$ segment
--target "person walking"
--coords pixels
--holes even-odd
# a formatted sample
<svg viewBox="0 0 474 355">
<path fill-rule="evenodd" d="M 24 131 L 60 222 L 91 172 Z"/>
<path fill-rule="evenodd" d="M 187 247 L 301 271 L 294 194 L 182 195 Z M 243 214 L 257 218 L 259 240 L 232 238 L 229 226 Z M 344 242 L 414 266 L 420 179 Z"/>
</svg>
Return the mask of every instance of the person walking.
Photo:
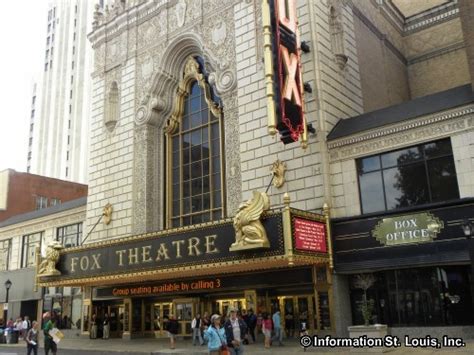
<svg viewBox="0 0 474 355">
<path fill-rule="evenodd" d="M 282 341 L 282 337 L 281 322 L 280 311 L 277 309 L 273 315 L 272 319 L 273 321 L 274 332 L 274 336 L 272 339 L 272 341 L 274 341 L 278 340 L 280 346 L 284 345 L 283 344 Z"/>
<path fill-rule="evenodd" d="M 97 322 L 96 314 L 94 313 L 91 318 L 90 338 L 91 339 L 96 339 L 97 337 L 97 333 L 98 329 Z"/>
<path fill-rule="evenodd" d="M 224 324 L 225 333 L 228 347 L 231 355 L 239 355 L 243 354 L 244 350 L 243 343 L 244 337 L 247 331 L 247 327 L 244 321 L 237 317 L 237 310 L 233 307 L 229 307 L 229 316 L 227 320 Z"/>
<path fill-rule="evenodd" d="M 192 339 L 193 346 L 197 345 L 196 344 L 196 339 L 198 340 L 200 345 L 203 345 L 203 341 L 201 333 L 201 329 L 202 321 L 200 315 L 201 314 L 196 314 L 196 317 L 192 320 L 191 327 L 193 332 Z"/>
<path fill-rule="evenodd" d="M 249 309 L 248 316 L 248 332 L 250 335 L 254 344 L 256 341 L 255 334 L 255 330 L 257 323 L 257 318 L 254 312 L 253 313 L 253 309 Z"/>
<path fill-rule="evenodd" d="M 209 355 L 220 355 L 222 350 L 227 349 L 226 337 L 224 328 L 221 328 L 220 321 L 221 323 L 221 317 L 217 314 L 212 315 L 210 320 L 210 324 L 204 332 L 204 338 L 208 345 Z"/>
<path fill-rule="evenodd" d="M 45 355 L 49 355 L 49 351 L 51 351 L 52 355 L 56 355 L 57 351 L 57 345 L 54 341 L 50 333 L 51 330 L 56 327 L 55 321 L 51 316 L 50 312 L 47 312 L 43 314 L 43 318 L 45 322 L 43 329 L 44 337 L 44 343 Z"/>
<path fill-rule="evenodd" d="M 271 342 L 272 325 L 272 321 L 267 313 L 263 313 L 262 316 L 262 332 L 264 335 L 264 339 L 265 348 L 270 348 Z"/>
<path fill-rule="evenodd" d="M 109 339 L 110 333 L 110 323 L 109 318 L 107 313 L 106 313 L 104 318 L 103 325 L 103 339 Z"/>
<path fill-rule="evenodd" d="M 38 322 L 34 321 L 32 324 L 25 337 L 25 339 L 27 343 L 27 355 L 31 355 L 33 352 L 33 355 L 37 355 L 38 353 Z"/>
<path fill-rule="evenodd" d="M 176 337 L 179 331 L 179 324 L 173 314 L 169 314 L 169 320 L 167 324 L 167 327 L 168 335 L 170 339 L 170 349 L 175 349 L 175 345 Z"/>
<path fill-rule="evenodd" d="M 24 334 L 23 336 L 26 337 L 26 335 L 31 328 L 32 328 L 32 324 L 30 320 L 29 321 L 29 316 L 25 316 L 23 321 L 23 325 L 22 326 Z"/>
</svg>

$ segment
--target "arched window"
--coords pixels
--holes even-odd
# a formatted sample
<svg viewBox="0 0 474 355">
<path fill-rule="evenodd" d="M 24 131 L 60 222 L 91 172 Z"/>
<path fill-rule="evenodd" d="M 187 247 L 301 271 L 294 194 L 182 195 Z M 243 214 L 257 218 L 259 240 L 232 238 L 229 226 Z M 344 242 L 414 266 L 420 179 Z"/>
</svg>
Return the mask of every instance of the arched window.
<svg viewBox="0 0 474 355">
<path fill-rule="evenodd" d="M 186 66 L 185 77 L 178 90 L 177 107 L 167 127 L 168 169 L 167 180 L 167 219 L 169 227 L 177 227 L 221 219 L 224 213 L 223 173 L 222 138 L 222 117 L 220 108 L 212 101 L 210 88 L 204 77 L 200 72 L 199 65 L 193 58 Z"/>
</svg>

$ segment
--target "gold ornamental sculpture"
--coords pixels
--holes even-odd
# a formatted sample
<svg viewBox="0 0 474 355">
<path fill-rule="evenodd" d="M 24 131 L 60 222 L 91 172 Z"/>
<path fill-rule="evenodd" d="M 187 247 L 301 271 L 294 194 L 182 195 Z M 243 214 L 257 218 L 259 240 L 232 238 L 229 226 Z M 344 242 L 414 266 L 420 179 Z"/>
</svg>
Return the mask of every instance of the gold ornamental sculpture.
<svg viewBox="0 0 474 355">
<path fill-rule="evenodd" d="M 59 260 L 60 254 L 60 250 L 64 248 L 59 242 L 55 241 L 47 247 L 46 256 L 41 262 L 38 267 L 37 276 L 60 276 L 61 272 L 56 269 L 56 264 Z"/>
<path fill-rule="evenodd" d="M 273 175 L 273 185 L 278 188 L 280 188 L 284 185 L 285 181 L 285 173 L 287 169 L 287 167 L 286 163 L 281 161 L 278 159 L 272 164 L 271 169 L 270 169 Z"/>
<path fill-rule="evenodd" d="M 253 193 L 253 198 L 241 204 L 237 213 L 233 220 L 233 224 L 235 232 L 235 241 L 228 250 L 233 251 L 261 248 L 268 248 L 270 245 L 265 229 L 260 220 L 261 215 L 270 208 L 269 199 L 266 193 L 255 191 Z"/>
</svg>

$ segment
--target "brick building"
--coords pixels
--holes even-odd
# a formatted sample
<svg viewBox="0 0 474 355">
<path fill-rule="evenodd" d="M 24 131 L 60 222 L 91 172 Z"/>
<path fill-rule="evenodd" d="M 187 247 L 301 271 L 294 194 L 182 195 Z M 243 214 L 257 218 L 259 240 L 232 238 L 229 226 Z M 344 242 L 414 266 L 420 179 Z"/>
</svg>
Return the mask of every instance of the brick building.
<svg viewBox="0 0 474 355">
<path fill-rule="evenodd" d="M 457 334 L 462 326 L 466 336 L 472 336 L 472 260 L 462 226 L 472 226 L 472 170 L 473 148 L 471 28 L 472 9 L 468 1 L 308 0 L 296 2 L 300 40 L 310 47 L 300 53 L 305 87 L 304 110 L 310 133 L 304 150 L 298 143 L 285 145 L 270 133 L 267 70 L 263 60 L 268 47 L 265 6 L 274 6 L 275 1 L 118 1 L 106 14 L 96 12 L 91 40 L 95 55 L 92 104 L 89 188 L 86 223 L 88 230 L 100 220 L 107 203 L 114 209 L 110 223 L 97 224 L 86 246 L 63 251 L 58 266 L 64 275 L 42 278 L 43 285 L 84 285 L 83 332 L 89 332 L 88 321 L 92 315 L 113 314 L 114 335 L 126 338 L 162 333 L 163 322 L 172 312 L 179 316 L 181 335 L 189 334 L 191 319 L 196 312 L 224 312 L 230 305 L 270 312 L 280 307 L 291 328 L 306 325 L 312 333 L 345 335 L 348 325 L 360 323 L 360 291 L 353 286 L 354 273 L 374 274 L 378 283 L 369 294 L 377 305 L 371 321 L 382 321 L 399 331 L 433 334 L 434 328 Z M 263 245 L 260 252 L 235 251 L 231 219 L 243 210 L 241 203 L 255 196 L 254 191 L 267 191 L 271 209 L 263 221 L 271 246 Z M 324 253 L 302 253 L 296 246 L 298 223 L 323 222 L 330 212 L 332 230 Z M 272 186 L 271 168 L 278 159 L 286 164 L 285 182 L 281 187 Z M 385 219 L 405 228 L 391 231 Z M 418 282 L 397 287 L 393 283 L 414 279 Z M 423 222 L 423 229 L 408 229 Z M 397 290 L 384 295 L 384 287 Z"/>
<path fill-rule="evenodd" d="M 0 172 L 0 221 L 3 221 L 11 217 L 16 215 L 57 205 L 64 202 L 87 196 L 87 185 L 75 183 L 28 173 L 15 172 L 14 170 L 8 169 Z"/>
</svg>

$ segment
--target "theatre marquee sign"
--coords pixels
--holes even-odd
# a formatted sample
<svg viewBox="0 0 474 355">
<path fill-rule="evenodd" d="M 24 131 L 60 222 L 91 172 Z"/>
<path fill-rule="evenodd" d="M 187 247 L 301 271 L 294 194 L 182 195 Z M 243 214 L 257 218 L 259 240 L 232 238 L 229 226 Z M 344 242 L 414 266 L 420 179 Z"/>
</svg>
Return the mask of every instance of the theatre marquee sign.
<svg viewBox="0 0 474 355">
<path fill-rule="evenodd" d="M 433 241 L 444 227 L 443 222 L 430 213 L 418 213 L 418 214 L 398 216 L 396 217 L 385 218 L 380 221 L 373 230 L 372 234 L 382 245 L 390 246 L 406 244 L 421 243 Z"/>
</svg>

